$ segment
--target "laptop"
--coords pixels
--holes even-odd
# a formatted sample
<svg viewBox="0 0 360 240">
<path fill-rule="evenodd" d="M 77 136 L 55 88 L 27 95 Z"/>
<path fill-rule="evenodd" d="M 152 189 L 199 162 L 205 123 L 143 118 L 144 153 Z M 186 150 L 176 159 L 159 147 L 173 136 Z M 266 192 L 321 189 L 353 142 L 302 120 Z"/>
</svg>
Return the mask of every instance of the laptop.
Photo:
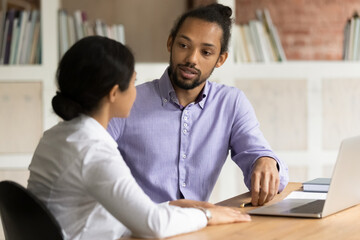
<svg viewBox="0 0 360 240">
<path fill-rule="evenodd" d="M 255 215 L 287 216 L 292 217 L 322 218 L 351 207 L 360 203 L 360 176 L 359 172 L 360 166 L 360 136 L 349 138 L 342 141 L 333 172 L 328 192 L 325 200 L 313 199 L 286 199 L 274 204 L 257 208 L 249 211 L 248 214 Z"/>
</svg>

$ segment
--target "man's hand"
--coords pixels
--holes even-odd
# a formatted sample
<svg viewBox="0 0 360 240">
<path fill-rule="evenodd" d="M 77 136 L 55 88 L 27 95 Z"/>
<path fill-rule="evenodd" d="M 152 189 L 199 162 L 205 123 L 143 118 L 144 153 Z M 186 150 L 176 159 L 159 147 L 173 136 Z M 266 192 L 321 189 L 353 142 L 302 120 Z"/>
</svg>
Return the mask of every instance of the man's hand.
<svg viewBox="0 0 360 240">
<path fill-rule="evenodd" d="M 279 177 L 279 173 L 277 167 L 277 162 L 273 158 L 267 157 L 261 157 L 256 161 L 253 172 L 251 178 L 251 187 L 252 205 L 255 206 L 262 205 L 267 202 L 273 199 L 278 192 L 279 184 L 280 182 Z"/>
</svg>

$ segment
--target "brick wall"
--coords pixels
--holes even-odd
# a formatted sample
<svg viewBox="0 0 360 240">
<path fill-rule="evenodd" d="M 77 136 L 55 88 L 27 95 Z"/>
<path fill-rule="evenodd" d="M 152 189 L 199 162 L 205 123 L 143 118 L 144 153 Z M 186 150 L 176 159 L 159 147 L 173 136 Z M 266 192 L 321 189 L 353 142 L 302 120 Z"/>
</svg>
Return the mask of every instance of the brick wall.
<svg viewBox="0 0 360 240">
<path fill-rule="evenodd" d="M 343 48 L 343 29 L 348 18 L 351 17 L 355 10 L 360 11 L 360 0 L 236 0 L 236 23 L 245 23 L 250 19 L 255 19 L 255 10 L 258 8 L 268 8 L 273 21 L 279 33 L 286 55 L 289 60 L 341 60 Z"/>
</svg>

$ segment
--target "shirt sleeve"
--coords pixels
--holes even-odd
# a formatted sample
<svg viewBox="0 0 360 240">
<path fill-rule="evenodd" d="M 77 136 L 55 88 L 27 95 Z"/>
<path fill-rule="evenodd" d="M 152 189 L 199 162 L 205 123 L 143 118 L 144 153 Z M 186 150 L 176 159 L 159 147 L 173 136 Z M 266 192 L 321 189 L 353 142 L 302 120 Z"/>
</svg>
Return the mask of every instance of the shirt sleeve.
<svg viewBox="0 0 360 240">
<path fill-rule="evenodd" d="M 254 164 L 259 157 L 271 157 L 277 161 L 279 169 L 280 180 L 279 191 L 282 191 L 288 183 L 288 168 L 286 164 L 277 157 L 264 137 L 260 129 L 259 123 L 257 119 L 253 108 L 243 92 L 240 92 L 237 97 L 236 103 L 234 106 L 234 119 L 231 133 L 230 146 L 232 159 L 243 171 L 245 183 L 249 190 L 251 190 L 251 175 L 253 170 Z"/>
<path fill-rule="evenodd" d="M 148 238 L 162 238 L 172 236 L 177 234 L 195 231 L 206 226 L 207 222 L 206 216 L 199 209 L 191 208 L 182 208 L 169 205 L 168 203 L 158 204 L 153 203 L 150 198 L 146 195 L 138 185 L 132 175 L 129 169 L 117 150 L 108 151 L 105 146 L 93 147 L 88 151 L 87 156 L 84 160 L 82 170 L 82 176 L 85 187 L 90 194 L 116 218 L 123 224 L 132 231 L 133 236 Z"/>
<path fill-rule="evenodd" d="M 125 121 L 127 121 L 123 118 L 112 118 L 109 123 L 108 126 L 107 130 L 108 132 L 112 137 L 115 141 L 119 141 L 117 140 L 122 136 L 124 127 L 125 125 Z"/>
</svg>

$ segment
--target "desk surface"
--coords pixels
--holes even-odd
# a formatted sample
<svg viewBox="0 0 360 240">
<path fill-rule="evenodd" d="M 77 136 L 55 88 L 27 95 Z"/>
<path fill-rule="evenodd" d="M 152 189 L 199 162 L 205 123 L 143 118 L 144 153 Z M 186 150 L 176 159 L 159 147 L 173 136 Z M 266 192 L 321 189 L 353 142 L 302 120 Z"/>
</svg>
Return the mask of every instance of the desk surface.
<svg viewBox="0 0 360 240">
<path fill-rule="evenodd" d="M 260 239 L 264 240 L 271 239 L 331 239 L 341 240 L 346 239 L 360 239 L 360 205 L 348 209 L 329 216 L 323 219 L 292 218 L 286 217 L 252 216 L 252 222 L 220 225 L 207 227 L 199 231 L 194 232 L 173 237 L 166 239 L 173 240 L 209 240 L 222 239 L 227 240 L 250 239 Z M 234 207 L 238 207 L 241 203 L 251 201 L 250 193 L 246 193 L 221 202 L 216 205 Z M 298 190 L 302 187 L 300 183 L 290 183 L 283 192 L 275 197 L 275 199 L 265 205 L 272 204 L 286 197 L 291 191 Z M 247 207 L 243 209 L 238 209 L 246 212 L 255 207 Z M 134 240 L 138 238 L 122 238 L 120 239 Z"/>
</svg>

